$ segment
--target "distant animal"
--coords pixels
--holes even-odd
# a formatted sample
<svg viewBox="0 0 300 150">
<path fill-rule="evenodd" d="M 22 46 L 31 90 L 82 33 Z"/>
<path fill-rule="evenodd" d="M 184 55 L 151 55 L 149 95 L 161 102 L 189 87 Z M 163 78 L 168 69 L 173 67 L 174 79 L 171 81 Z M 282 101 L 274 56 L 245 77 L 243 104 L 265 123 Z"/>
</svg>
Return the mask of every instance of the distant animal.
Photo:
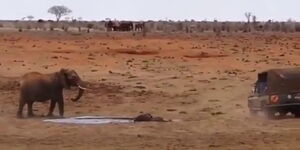
<svg viewBox="0 0 300 150">
<path fill-rule="evenodd" d="M 131 22 L 121 22 L 117 29 L 117 31 L 132 31 L 133 29 L 133 23 Z"/>
<path fill-rule="evenodd" d="M 113 31 L 113 28 L 115 24 L 113 21 L 107 21 L 109 22 L 105 22 L 105 26 L 107 29 L 107 31 Z"/>
<path fill-rule="evenodd" d="M 42 19 L 40 19 L 36 22 L 41 23 L 43 23 L 46 22 Z"/>
<path fill-rule="evenodd" d="M 142 31 L 145 27 L 145 23 L 144 22 L 142 23 L 136 23 L 135 26 L 135 31 Z"/>
<path fill-rule="evenodd" d="M 56 103 L 58 103 L 59 110 L 59 114 L 62 118 L 64 114 L 64 106 L 63 89 L 70 89 L 70 87 L 74 86 L 79 88 L 79 91 L 77 97 L 72 99 L 72 101 L 78 101 L 82 96 L 85 89 L 82 81 L 78 74 L 74 70 L 66 69 L 62 68 L 60 71 L 48 74 L 44 74 L 37 72 L 31 72 L 23 75 L 20 83 L 20 89 L 19 106 L 17 114 L 18 119 L 23 117 L 22 113 L 24 105 L 27 104 L 28 108 L 27 111 L 29 117 L 34 116 L 32 107 L 34 102 L 43 102 L 51 100 L 50 105 L 49 111 L 47 116 L 53 116 L 53 113 Z"/>
<path fill-rule="evenodd" d="M 105 27 L 107 28 L 107 31 L 132 31 L 133 29 L 133 22 L 119 22 L 107 21 L 109 22 L 105 23 Z"/>
</svg>

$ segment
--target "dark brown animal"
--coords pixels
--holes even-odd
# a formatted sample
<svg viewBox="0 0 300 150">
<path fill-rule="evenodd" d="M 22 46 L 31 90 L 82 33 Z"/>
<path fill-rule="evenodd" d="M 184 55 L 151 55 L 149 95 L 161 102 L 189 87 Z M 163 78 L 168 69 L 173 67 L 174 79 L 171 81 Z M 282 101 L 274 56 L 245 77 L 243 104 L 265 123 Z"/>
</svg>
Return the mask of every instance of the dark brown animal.
<svg viewBox="0 0 300 150">
<path fill-rule="evenodd" d="M 133 29 L 133 23 L 131 22 L 121 22 L 116 30 L 119 31 L 132 31 Z"/>
<path fill-rule="evenodd" d="M 46 22 L 42 19 L 40 19 L 36 22 L 41 23 L 43 23 Z"/>
<path fill-rule="evenodd" d="M 135 26 L 135 31 L 142 31 L 145 27 L 145 23 L 144 22 L 142 23 L 136 23 Z"/>
<path fill-rule="evenodd" d="M 109 22 L 105 22 L 105 26 L 107 29 L 107 31 L 113 31 L 113 29 L 115 25 L 115 23 L 111 21 L 107 21 Z"/>
<path fill-rule="evenodd" d="M 133 29 L 133 22 L 118 22 L 108 21 L 105 25 L 105 26 L 107 29 L 107 31 L 132 31 Z"/>
<path fill-rule="evenodd" d="M 147 113 L 146 114 L 142 114 L 138 116 L 133 119 L 135 123 L 136 122 L 145 122 L 152 121 L 163 122 L 167 122 L 169 121 L 165 120 L 161 117 L 153 117 L 151 114 Z"/>
<path fill-rule="evenodd" d="M 43 74 L 36 72 L 27 73 L 22 77 L 20 85 L 21 85 L 20 90 L 19 109 L 18 107 L 17 118 L 23 118 L 22 114 L 24 105 L 27 104 L 28 108 L 28 117 L 34 116 L 32 108 L 34 102 L 44 102 L 51 99 L 50 106 L 48 116 L 53 116 L 53 113 L 56 103 L 58 103 L 59 111 L 59 115 L 63 118 L 64 112 L 63 89 L 70 89 L 71 86 L 76 86 L 79 88 L 79 92 L 76 98 L 72 99 L 72 101 L 78 101 L 82 96 L 85 89 L 82 85 L 82 81 L 77 73 L 73 70 L 65 69 L 61 69 L 60 71 L 49 74 Z"/>
</svg>

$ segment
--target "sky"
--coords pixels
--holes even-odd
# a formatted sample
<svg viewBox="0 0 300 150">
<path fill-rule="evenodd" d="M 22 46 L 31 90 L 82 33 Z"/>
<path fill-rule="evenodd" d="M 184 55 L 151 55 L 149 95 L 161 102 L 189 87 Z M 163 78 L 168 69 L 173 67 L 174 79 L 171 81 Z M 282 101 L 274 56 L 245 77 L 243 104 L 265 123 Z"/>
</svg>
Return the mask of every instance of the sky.
<svg viewBox="0 0 300 150">
<path fill-rule="evenodd" d="M 192 19 L 200 21 L 205 20 L 211 21 L 215 19 L 219 21 L 245 21 L 246 19 L 244 12 L 250 12 L 256 16 L 259 21 L 275 20 L 280 21 L 285 21 L 290 18 L 297 21 L 300 21 L 300 0 L 0 0 L 1 3 L 0 8 L 0 20 L 18 20 L 29 15 L 34 16 L 36 20 L 39 19 L 55 19 L 54 15 L 49 14 L 47 11 L 52 5 L 63 5 L 74 11 L 67 16 L 75 18 L 81 17 L 85 20 L 103 20 L 107 18 L 121 20 L 134 20 L 138 21 L 145 20 L 190 20 Z"/>
</svg>

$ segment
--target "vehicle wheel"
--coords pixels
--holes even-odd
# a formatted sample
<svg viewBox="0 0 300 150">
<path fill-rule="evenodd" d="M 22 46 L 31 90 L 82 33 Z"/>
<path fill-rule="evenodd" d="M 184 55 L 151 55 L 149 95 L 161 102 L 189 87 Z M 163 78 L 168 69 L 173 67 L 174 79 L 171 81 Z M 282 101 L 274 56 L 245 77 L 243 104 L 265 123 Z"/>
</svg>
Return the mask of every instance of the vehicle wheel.
<svg viewBox="0 0 300 150">
<path fill-rule="evenodd" d="M 285 117 L 286 116 L 288 112 L 284 111 L 280 111 L 279 114 L 280 117 Z"/>
<path fill-rule="evenodd" d="M 258 112 L 254 110 L 251 110 L 250 108 L 249 113 L 250 111 L 250 115 L 254 116 L 258 116 L 257 115 Z"/>
<path fill-rule="evenodd" d="M 264 111 L 265 114 L 268 119 L 275 119 L 275 111 L 272 110 L 268 110 L 268 109 Z"/>
</svg>

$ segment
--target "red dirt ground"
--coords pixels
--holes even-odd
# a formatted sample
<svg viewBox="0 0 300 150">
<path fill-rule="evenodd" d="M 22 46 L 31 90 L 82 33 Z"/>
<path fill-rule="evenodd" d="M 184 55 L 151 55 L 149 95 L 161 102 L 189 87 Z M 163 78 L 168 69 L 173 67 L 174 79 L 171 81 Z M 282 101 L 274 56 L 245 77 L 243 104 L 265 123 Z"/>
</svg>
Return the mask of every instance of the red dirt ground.
<svg viewBox="0 0 300 150">
<path fill-rule="evenodd" d="M 248 112 L 247 99 L 258 72 L 270 68 L 300 66 L 300 34 L 267 33 L 245 34 L 230 34 L 218 37 L 209 34 L 195 35 L 172 35 L 152 34 L 145 38 L 139 35 L 133 36 L 121 33 L 109 34 L 104 33 L 76 35 L 58 32 L 18 32 L 0 31 L 0 150 L 17 150 L 21 149 L 40 150 L 50 150 L 54 149 L 73 150 L 81 149 L 136 150 L 145 149 L 154 150 L 216 149 L 257 150 L 262 149 L 285 150 L 299 150 L 300 126 L 300 119 L 267 120 L 263 117 L 251 117 Z M 157 122 L 114 125 L 67 125 L 41 122 L 44 118 L 35 118 L 17 119 L 16 114 L 18 102 L 18 77 L 27 72 L 34 71 L 45 73 L 57 71 L 61 68 L 74 68 L 84 80 L 91 83 L 90 88 L 78 103 L 71 102 L 70 98 L 76 96 L 76 89 L 69 91 L 65 91 L 65 116 L 104 115 L 129 116 L 135 116 L 141 113 L 148 113 L 177 121 L 164 123 Z M 49 103 L 35 103 L 35 114 L 40 115 L 47 114 Z"/>
</svg>

